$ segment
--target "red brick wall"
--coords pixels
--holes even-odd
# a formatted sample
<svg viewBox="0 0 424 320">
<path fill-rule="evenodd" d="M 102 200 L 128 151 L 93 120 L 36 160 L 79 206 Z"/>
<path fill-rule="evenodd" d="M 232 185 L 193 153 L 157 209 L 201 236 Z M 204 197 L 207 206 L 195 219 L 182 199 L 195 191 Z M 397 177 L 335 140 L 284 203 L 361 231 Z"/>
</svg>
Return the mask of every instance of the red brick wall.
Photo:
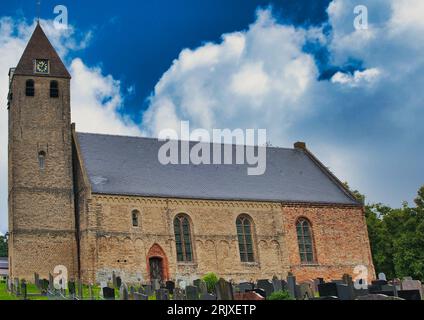
<svg viewBox="0 0 424 320">
<path fill-rule="evenodd" d="M 291 205 L 293 206 L 282 206 L 287 249 L 289 255 L 290 269 L 299 281 L 322 277 L 328 280 L 341 278 L 344 273 L 355 276 L 354 271 L 355 266 L 360 265 L 365 265 L 368 269 L 368 279 L 375 278 L 375 273 L 372 261 L 370 247 L 364 213 L 362 209 L 357 207 L 315 206 Z M 311 224 L 315 250 L 316 264 L 310 265 L 302 265 L 300 259 L 296 230 L 296 222 L 301 217 L 307 218 Z"/>
</svg>

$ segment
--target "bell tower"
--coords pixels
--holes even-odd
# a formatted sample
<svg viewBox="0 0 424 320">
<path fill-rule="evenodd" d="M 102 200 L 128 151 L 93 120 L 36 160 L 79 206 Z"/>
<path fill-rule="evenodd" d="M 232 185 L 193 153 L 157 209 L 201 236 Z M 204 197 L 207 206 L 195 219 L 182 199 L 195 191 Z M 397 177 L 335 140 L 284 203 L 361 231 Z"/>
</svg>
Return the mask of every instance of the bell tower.
<svg viewBox="0 0 424 320">
<path fill-rule="evenodd" d="M 62 265 L 67 266 L 69 278 L 77 275 L 77 256 L 73 184 L 70 103 L 70 75 L 63 63 L 38 23 L 34 32 L 16 68 L 12 68 L 9 73 L 9 87 L 8 104 L 9 120 L 8 173 L 9 240 L 9 256 L 10 276 L 31 281 L 35 271 L 42 277 L 47 277 L 49 273 L 53 274 L 55 266 Z"/>
</svg>

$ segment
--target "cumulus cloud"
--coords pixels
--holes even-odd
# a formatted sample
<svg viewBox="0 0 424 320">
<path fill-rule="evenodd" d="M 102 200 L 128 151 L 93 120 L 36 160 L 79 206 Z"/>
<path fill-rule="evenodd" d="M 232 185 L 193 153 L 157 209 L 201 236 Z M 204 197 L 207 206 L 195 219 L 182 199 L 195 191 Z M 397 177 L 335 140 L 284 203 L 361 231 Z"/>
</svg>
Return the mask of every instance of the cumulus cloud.
<svg viewBox="0 0 424 320">
<path fill-rule="evenodd" d="M 368 7 L 369 21 L 367 30 L 355 30 L 354 25 L 356 0 L 333 0 L 328 7 L 329 21 L 320 28 L 301 28 L 277 22 L 269 9 L 259 10 L 256 21 L 245 30 L 223 35 L 219 43 L 207 43 L 197 48 L 183 50 L 157 84 L 151 97 L 149 109 L 144 113 L 144 124 L 150 134 L 155 135 L 163 128 L 176 128 L 179 120 L 189 120 L 193 127 L 212 128 L 266 128 L 272 144 L 287 146 L 299 139 L 306 140 L 316 154 L 342 179 L 369 195 L 371 200 L 387 202 L 397 206 L 404 199 L 411 199 L 424 180 L 422 166 L 419 159 L 423 159 L 424 152 L 413 147 L 423 133 L 421 121 L 424 117 L 422 88 L 424 84 L 424 42 L 418 40 L 422 38 L 424 10 L 421 0 L 365 0 L 360 3 Z M 311 41 L 327 48 L 330 66 L 342 66 L 352 60 L 361 62 L 357 70 L 336 72 L 329 80 L 319 80 L 318 64 L 312 52 L 306 53 L 304 47 Z M 401 150 L 410 153 L 407 161 L 396 153 Z"/>
<path fill-rule="evenodd" d="M 53 22 L 41 20 L 41 25 L 58 52 L 66 63 L 73 78 L 71 95 L 72 105 L 72 119 L 77 122 L 78 131 L 137 135 L 142 134 L 138 127 L 129 119 L 121 115 L 120 110 L 125 98 L 119 81 L 115 80 L 111 75 L 104 75 L 99 67 L 89 67 L 79 58 L 71 60 L 69 55 L 87 47 L 92 36 L 91 32 L 80 33 L 72 26 L 65 30 L 54 28 Z M 29 23 L 23 20 L 15 20 L 9 17 L 1 17 L 0 23 L 0 75 L 0 115 L 0 230 L 7 231 L 7 159 L 8 115 L 6 107 L 7 103 L 8 83 L 7 75 L 9 68 L 16 66 L 35 27 L 35 22 Z"/>
</svg>

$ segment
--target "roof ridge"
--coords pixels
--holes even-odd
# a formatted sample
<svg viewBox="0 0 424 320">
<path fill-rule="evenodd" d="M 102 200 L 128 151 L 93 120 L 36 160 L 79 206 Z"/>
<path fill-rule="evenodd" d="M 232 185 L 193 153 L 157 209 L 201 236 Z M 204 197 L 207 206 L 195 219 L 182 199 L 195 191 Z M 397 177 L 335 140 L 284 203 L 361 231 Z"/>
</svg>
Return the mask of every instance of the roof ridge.
<svg viewBox="0 0 424 320">
<path fill-rule="evenodd" d="M 156 140 L 160 140 L 156 137 L 134 136 L 128 135 L 108 134 L 100 133 L 96 133 L 86 132 L 76 131 L 77 134 L 91 135 L 104 136 L 116 137 L 129 138 L 137 139 Z M 243 145 L 232 143 L 231 144 L 227 143 L 210 142 L 205 142 L 193 140 L 189 140 L 187 141 L 195 143 L 198 142 L 209 144 L 219 144 L 223 145 L 242 146 L 246 146 L 245 144 Z M 271 146 L 267 146 L 266 149 L 288 150 L 296 150 L 295 148 L 281 147 Z M 186 141 L 188 140 L 183 140 L 179 139 L 175 141 Z M 256 144 L 255 147 L 257 146 Z"/>
</svg>

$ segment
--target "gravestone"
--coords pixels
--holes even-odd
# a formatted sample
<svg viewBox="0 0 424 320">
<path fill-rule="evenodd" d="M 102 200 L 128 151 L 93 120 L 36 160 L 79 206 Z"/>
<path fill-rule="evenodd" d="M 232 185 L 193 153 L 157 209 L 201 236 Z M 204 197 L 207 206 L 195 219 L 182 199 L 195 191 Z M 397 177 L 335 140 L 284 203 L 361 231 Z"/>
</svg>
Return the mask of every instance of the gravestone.
<svg viewBox="0 0 424 320">
<path fill-rule="evenodd" d="M 199 287 L 199 292 L 200 294 L 204 294 L 208 293 L 207 285 L 205 281 L 201 281 Z"/>
<path fill-rule="evenodd" d="M 422 299 L 420 290 L 402 290 L 398 291 L 398 297 L 403 299 L 406 300 L 421 301 Z"/>
<path fill-rule="evenodd" d="M 200 279 L 195 279 L 193 282 L 193 286 L 195 286 L 199 288 L 200 290 L 200 283 L 203 281 Z"/>
<path fill-rule="evenodd" d="M 122 280 L 120 276 L 117 276 L 116 279 L 116 288 L 121 288 L 122 282 Z"/>
<path fill-rule="evenodd" d="M 46 279 L 42 279 L 41 282 L 41 290 L 43 294 L 46 294 L 48 290 L 49 285 L 49 281 Z"/>
<path fill-rule="evenodd" d="M 78 281 L 77 284 L 78 296 L 81 301 L 83 298 L 83 285 L 81 281 Z"/>
<path fill-rule="evenodd" d="M 22 280 L 21 283 L 21 293 L 23 297 L 24 300 L 27 300 L 27 285 L 25 280 Z"/>
<path fill-rule="evenodd" d="M 18 278 L 14 278 L 14 291 L 17 296 L 20 296 L 21 294 L 20 287 L 20 283 Z"/>
<path fill-rule="evenodd" d="M 106 300 L 115 300 L 115 289 L 110 287 L 103 287 L 102 292 L 103 290 L 103 298 Z"/>
<path fill-rule="evenodd" d="M 357 297 L 356 300 L 403 300 L 403 299 L 395 297 L 388 296 L 381 294 L 369 294 L 367 295 Z"/>
<path fill-rule="evenodd" d="M 146 295 L 141 293 L 135 292 L 134 295 L 134 300 L 140 300 L 147 301 L 149 297 Z"/>
<path fill-rule="evenodd" d="M 197 286 L 186 286 L 186 289 L 185 289 L 187 300 L 199 300 L 199 290 Z"/>
<path fill-rule="evenodd" d="M 166 281 L 166 282 L 165 286 L 167 290 L 168 290 L 170 294 L 173 294 L 175 287 L 175 282 L 171 281 Z"/>
<path fill-rule="evenodd" d="M 73 300 L 76 296 L 76 289 L 75 282 L 73 281 L 69 281 L 68 284 L 68 290 L 69 294 Z"/>
<path fill-rule="evenodd" d="M 300 300 L 309 300 L 313 298 L 314 298 L 314 293 L 312 287 L 312 285 L 308 282 L 302 282 L 298 287 L 298 291 L 299 293 L 296 298 Z"/>
<path fill-rule="evenodd" d="M 239 289 L 239 291 L 243 293 L 244 292 L 250 291 L 254 289 L 254 284 L 249 282 L 243 282 L 238 285 Z"/>
<path fill-rule="evenodd" d="M 129 298 L 130 300 L 134 300 L 134 295 L 136 291 L 134 287 L 132 286 L 131 285 L 129 292 Z"/>
<path fill-rule="evenodd" d="M 231 283 L 228 282 L 224 279 L 222 278 L 221 277 L 216 285 L 217 300 L 233 300 L 233 291 Z"/>
<path fill-rule="evenodd" d="M 126 284 L 124 283 L 122 283 L 119 291 L 120 300 L 129 300 L 128 288 Z"/>
<path fill-rule="evenodd" d="M 34 273 L 34 283 L 36 287 L 40 290 L 40 282 L 39 275 L 38 273 Z"/>
<path fill-rule="evenodd" d="M 379 273 L 378 276 L 378 280 L 382 280 L 387 281 L 387 279 L 385 273 Z"/>
<path fill-rule="evenodd" d="M 49 274 L 49 284 L 48 288 L 50 291 L 54 291 L 54 281 L 53 276 L 50 272 Z"/>
<path fill-rule="evenodd" d="M 337 284 L 337 298 L 338 296 L 340 300 L 354 300 L 353 292 L 352 287 L 346 284 Z"/>
<path fill-rule="evenodd" d="M 156 290 L 156 300 L 162 300 L 160 301 L 169 300 L 169 291 L 167 289 L 161 288 L 158 290 Z"/>
<path fill-rule="evenodd" d="M 112 284 L 114 288 L 119 288 L 117 284 L 116 274 L 114 270 L 112 273 Z"/>
<path fill-rule="evenodd" d="M 422 298 L 424 298 L 424 295 L 422 289 L 422 285 L 420 281 L 418 280 L 403 280 L 401 283 L 401 290 L 417 290 L 419 291 Z"/>
<path fill-rule="evenodd" d="M 274 288 L 273 283 L 269 280 L 265 279 L 261 279 L 257 281 L 257 288 L 262 289 L 265 291 L 266 297 L 268 297 L 274 292 Z"/>
<path fill-rule="evenodd" d="M 287 290 L 292 297 L 295 298 L 296 296 L 296 277 L 291 275 L 288 275 L 287 278 Z"/>
<path fill-rule="evenodd" d="M 328 283 L 322 283 L 318 285 L 319 296 L 321 297 L 332 296 L 337 296 L 338 292 L 337 291 L 337 284 L 332 282 Z"/>
<path fill-rule="evenodd" d="M 208 293 L 202 293 L 200 297 L 200 300 L 204 300 L 209 301 L 217 300 L 217 299 L 216 295 Z"/>
<path fill-rule="evenodd" d="M 161 288 L 160 281 L 159 279 L 153 279 L 152 282 L 152 289 L 155 291 L 159 290 Z"/>
<path fill-rule="evenodd" d="M 281 280 L 278 279 L 278 277 L 274 276 L 272 280 L 273 288 L 275 292 L 278 291 L 284 290 L 283 289 Z"/>
<path fill-rule="evenodd" d="M 151 285 L 146 285 L 142 286 L 142 287 L 144 291 L 143 293 L 149 296 L 152 296 L 154 292 L 154 291 Z"/>
<path fill-rule="evenodd" d="M 186 299 L 185 295 L 184 290 L 179 288 L 176 288 L 174 289 L 173 300 L 184 300 Z"/>
</svg>

